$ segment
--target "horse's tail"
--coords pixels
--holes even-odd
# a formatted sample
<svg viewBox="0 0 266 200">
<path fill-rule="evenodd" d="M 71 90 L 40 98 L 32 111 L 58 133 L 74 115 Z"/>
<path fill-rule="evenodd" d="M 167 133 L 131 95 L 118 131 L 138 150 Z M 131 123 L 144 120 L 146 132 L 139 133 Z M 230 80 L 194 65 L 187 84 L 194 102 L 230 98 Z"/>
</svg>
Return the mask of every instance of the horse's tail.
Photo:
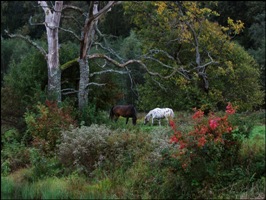
<svg viewBox="0 0 266 200">
<path fill-rule="evenodd" d="M 113 119 L 114 113 L 113 111 L 114 105 L 110 110 L 109 118 L 112 119 Z"/>
</svg>

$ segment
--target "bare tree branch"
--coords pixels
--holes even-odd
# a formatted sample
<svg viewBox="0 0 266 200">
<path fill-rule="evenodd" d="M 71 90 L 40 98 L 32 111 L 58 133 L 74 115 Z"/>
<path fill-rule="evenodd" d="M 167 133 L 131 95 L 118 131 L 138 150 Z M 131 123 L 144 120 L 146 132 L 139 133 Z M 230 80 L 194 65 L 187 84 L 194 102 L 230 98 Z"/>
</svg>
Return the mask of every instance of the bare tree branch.
<svg viewBox="0 0 266 200">
<path fill-rule="evenodd" d="M 71 5 L 64 5 L 62 11 L 67 10 L 65 9 L 70 9 L 80 12 L 82 14 L 84 14 L 84 12 L 81 8 Z"/>
<path fill-rule="evenodd" d="M 155 80 L 156 79 L 152 77 L 152 81 L 153 81 L 162 89 L 166 92 L 167 90 L 166 89 L 159 81 Z"/>
<path fill-rule="evenodd" d="M 175 58 L 173 57 L 167 52 L 163 50 L 157 49 L 151 49 L 147 55 L 150 54 L 157 54 L 161 53 L 165 55 L 170 59 L 175 61 Z"/>
<path fill-rule="evenodd" d="M 81 41 L 81 38 L 71 30 L 59 27 L 58 27 L 60 30 L 70 33 L 79 41 Z"/>
<path fill-rule="evenodd" d="M 78 91 L 74 89 L 70 88 L 65 88 L 67 89 L 62 89 L 61 91 L 63 96 L 64 95 L 73 94 L 78 93 Z"/>
<path fill-rule="evenodd" d="M 46 60 L 47 58 L 47 54 L 45 50 L 36 43 L 29 38 L 29 37 L 24 36 L 20 34 L 10 34 L 6 29 L 5 32 L 9 37 L 14 38 L 20 38 L 24 40 L 32 45 L 40 51 L 41 53 L 45 58 Z"/>
<path fill-rule="evenodd" d="M 107 84 L 105 83 L 101 83 L 91 82 L 87 84 L 86 87 L 87 88 L 90 86 L 94 85 L 95 86 L 104 86 Z"/>
<path fill-rule="evenodd" d="M 106 73 L 115 73 L 124 74 L 128 74 L 130 73 L 126 71 L 112 70 L 114 69 L 110 69 L 106 70 L 92 73 L 91 72 L 90 77 L 91 77 L 95 75 L 98 75 Z"/>
<path fill-rule="evenodd" d="M 45 23 L 44 22 L 40 23 L 33 23 L 32 20 L 32 16 L 30 16 L 29 20 L 29 24 L 33 26 L 41 25 L 45 25 Z"/>
<path fill-rule="evenodd" d="M 171 77 L 176 73 L 178 72 L 178 69 L 174 67 L 172 73 L 166 76 L 163 76 L 159 73 L 155 72 L 151 72 L 148 68 L 142 61 L 133 59 L 128 61 L 124 63 L 120 63 L 113 59 L 103 54 L 96 54 L 98 53 L 87 56 L 89 59 L 93 59 L 100 58 L 105 59 L 111 63 L 117 66 L 117 67 L 124 68 L 128 65 L 136 63 L 143 67 L 147 72 L 149 74 L 153 76 L 157 76 L 164 79 L 167 79 Z"/>
<path fill-rule="evenodd" d="M 113 5 L 118 4 L 121 2 L 119 1 L 108 1 L 108 4 L 97 13 L 98 14 L 93 15 L 92 20 L 96 20 L 109 10 Z"/>
<path fill-rule="evenodd" d="M 108 47 L 104 47 L 101 43 L 95 42 L 94 43 L 95 45 L 99 45 L 103 50 L 105 50 L 116 57 L 122 62 L 124 62 L 124 60 L 120 55 L 119 57 L 118 53 L 115 52 L 112 48 Z"/>
</svg>

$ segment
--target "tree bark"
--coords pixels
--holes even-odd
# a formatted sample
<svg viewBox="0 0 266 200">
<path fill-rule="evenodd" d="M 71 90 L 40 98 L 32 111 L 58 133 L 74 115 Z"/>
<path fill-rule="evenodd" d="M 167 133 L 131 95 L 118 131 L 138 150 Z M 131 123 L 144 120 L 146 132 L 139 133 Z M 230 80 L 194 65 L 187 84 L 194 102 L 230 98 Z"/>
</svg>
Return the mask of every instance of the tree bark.
<svg viewBox="0 0 266 200">
<path fill-rule="evenodd" d="M 59 66 L 60 65 L 59 60 L 59 47 L 58 30 L 60 23 L 61 16 L 61 12 L 63 7 L 63 1 L 56 1 L 53 10 L 50 9 L 47 4 L 46 1 L 38 1 L 39 5 L 41 6 L 44 11 L 45 15 L 45 24 L 47 36 L 48 48 L 47 58 L 48 78 L 48 93 L 49 99 L 54 99 L 54 98 L 59 102 L 61 102 L 61 70 Z"/>
<path fill-rule="evenodd" d="M 79 60 L 80 74 L 79 86 L 78 97 L 78 105 L 80 110 L 84 110 L 82 109 L 87 105 L 88 105 L 88 92 L 87 86 L 89 82 L 89 70 L 88 63 L 87 59 L 81 59 Z"/>
<path fill-rule="evenodd" d="M 118 2 L 113 1 L 109 1 L 105 7 L 100 10 L 98 10 L 98 3 L 100 2 L 95 1 L 91 1 L 89 5 L 89 10 L 88 17 L 86 18 L 82 33 L 81 32 L 80 53 L 79 62 L 80 72 L 79 89 L 78 94 L 79 110 L 83 110 L 85 106 L 89 105 L 88 104 L 89 92 L 88 86 L 89 84 L 89 66 L 88 59 L 87 55 L 89 54 L 91 47 L 92 43 L 94 42 L 94 38 L 96 30 L 96 27 L 99 19 L 103 14 L 107 13 L 110 8 Z"/>
</svg>

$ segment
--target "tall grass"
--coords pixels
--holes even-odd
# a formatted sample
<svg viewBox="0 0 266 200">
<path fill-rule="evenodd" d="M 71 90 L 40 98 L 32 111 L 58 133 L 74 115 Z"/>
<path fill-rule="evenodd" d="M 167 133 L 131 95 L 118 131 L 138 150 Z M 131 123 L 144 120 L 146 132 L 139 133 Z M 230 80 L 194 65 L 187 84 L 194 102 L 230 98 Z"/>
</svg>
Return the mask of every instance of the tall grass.
<svg viewBox="0 0 266 200">
<path fill-rule="evenodd" d="M 114 194 L 110 194 L 111 182 L 108 178 L 101 180 L 94 180 L 93 182 L 89 182 L 83 177 L 74 177 L 71 175 L 68 177 L 60 178 L 54 177 L 50 177 L 40 180 L 32 182 L 16 182 L 10 177 L 1 177 L 1 199 L 108 199 L 112 199 L 117 198 Z"/>
<path fill-rule="evenodd" d="M 191 198 L 190 188 L 196 186 L 187 183 L 178 172 L 172 173 L 172 169 L 166 158 L 171 156 L 171 149 L 177 148 L 169 143 L 169 138 L 173 133 L 170 127 L 165 124 L 161 126 L 156 125 L 152 126 L 143 124 L 141 119 L 139 119 L 136 126 L 133 126 L 131 120 L 125 125 L 126 118 L 121 118 L 116 122 L 108 122 L 105 129 L 101 126 L 97 131 L 102 131 L 109 127 L 110 129 L 110 134 L 106 134 L 105 139 L 108 148 L 99 148 L 101 143 L 95 142 L 91 150 L 99 150 L 94 155 L 103 154 L 106 159 L 95 168 L 87 174 L 83 174 L 65 166 L 55 165 L 57 166 L 44 169 L 52 171 L 58 170 L 58 166 L 68 172 L 59 177 L 53 172 L 36 179 L 30 178 L 34 173 L 34 165 L 24 170 L 23 169 L 1 177 L 1 199 L 164 199 Z M 206 187 L 198 188 L 198 197 L 203 197 L 211 199 L 265 199 L 265 125 L 262 125 L 261 114 L 254 122 L 255 124 L 247 137 L 245 137 L 239 151 L 238 164 L 234 168 L 227 171 L 221 171 L 217 176 L 218 181 L 206 182 Z M 176 112 L 176 124 L 181 131 L 186 133 L 194 127 L 191 121 L 191 115 L 187 113 Z M 252 127 L 246 123 L 251 117 L 241 115 L 241 120 L 237 123 L 245 122 L 245 126 Z M 76 152 L 80 148 L 74 145 L 73 152 Z M 65 155 L 64 160 L 70 160 L 70 155 Z M 85 158 L 89 155 L 92 159 L 92 155 L 89 151 Z M 76 145 L 82 146 L 83 140 Z M 92 135 L 98 134 L 95 130 Z M 90 150 L 88 147 L 84 152 Z M 225 179 L 226 183 L 221 182 Z M 255 118 L 254 114 L 251 118 Z M 74 135 L 80 132 L 75 132 Z"/>
</svg>

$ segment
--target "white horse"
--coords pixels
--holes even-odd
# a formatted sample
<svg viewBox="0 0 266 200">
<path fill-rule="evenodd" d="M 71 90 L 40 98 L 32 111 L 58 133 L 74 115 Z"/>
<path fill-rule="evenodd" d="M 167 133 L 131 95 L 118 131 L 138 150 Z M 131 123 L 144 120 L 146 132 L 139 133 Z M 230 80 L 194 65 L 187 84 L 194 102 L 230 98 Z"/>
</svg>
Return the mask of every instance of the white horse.
<svg viewBox="0 0 266 200">
<path fill-rule="evenodd" d="M 158 119 L 160 127 L 161 125 L 161 119 L 165 118 L 167 121 L 167 125 L 169 121 L 168 117 L 169 118 L 174 118 L 174 113 L 172 109 L 170 108 L 156 108 L 150 111 L 149 112 L 145 117 L 144 122 L 144 124 L 147 124 L 149 121 L 151 117 L 152 121 L 152 126 L 154 122 L 154 119 Z"/>
</svg>

